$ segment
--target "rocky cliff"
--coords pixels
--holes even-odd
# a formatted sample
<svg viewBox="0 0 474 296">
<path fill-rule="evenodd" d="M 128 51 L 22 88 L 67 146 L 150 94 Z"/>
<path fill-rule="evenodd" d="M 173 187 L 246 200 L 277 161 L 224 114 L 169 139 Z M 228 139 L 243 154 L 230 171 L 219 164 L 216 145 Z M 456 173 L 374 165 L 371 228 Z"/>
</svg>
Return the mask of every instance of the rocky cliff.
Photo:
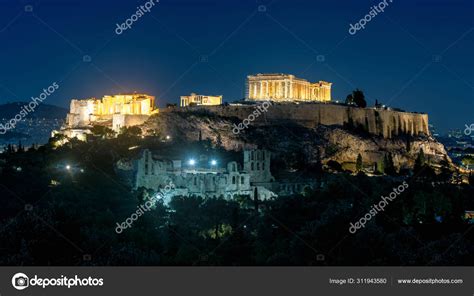
<svg viewBox="0 0 474 296">
<path fill-rule="evenodd" d="M 273 123 L 279 124 L 283 121 L 290 121 L 309 128 L 313 128 L 319 125 L 334 126 L 340 126 L 349 125 L 360 128 L 371 134 L 386 138 L 390 138 L 402 135 L 429 135 L 428 122 L 428 114 L 398 111 L 385 108 L 358 108 L 346 105 L 326 103 L 303 103 L 299 104 L 291 103 L 274 103 L 266 102 L 258 104 L 235 106 L 237 105 L 225 106 L 198 106 L 183 108 L 178 108 L 173 112 L 208 112 L 223 117 L 235 117 L 242 121 L 257 113 L 262 113 L 252 120 L 253 125 L 265 125 Z M 260 112 L 263 108 L 264 112 Z"/>
<path fill-rule="evenodd" d="M 204 110 L 189 110 L 185 112 L 181 111 L 174 111 L 162 112 L 158 115 L 153 116 L 141 127 L 145 134 L 158 133 L 163 136 L 170 135 L 175 141 L 184 142 L 210 139 L 214 143 L 222 146 L 228 150 L 240 150 L 246 147 L 250 148 L 259 146 L 271 150 L 276 157 L 280 158 L 289 163 L 300 162 L 307 164 L 315 163 L 320 159 L 323 163 L 334 160 L 350 168 L 356 161 L 358 154 L 361 154 L 365 167 L 381 161 L 389 152 L 392 156 L 396 169 L 411 168 L 421 148 L 434 168 L 449 159 L 443 145 L 434 140 L 430 135 L 403 135 L 386 138 L 368 133 L 362 130 L 320 124 L 313 127 L 304 126 L 296 121 L 286 120 L 255 124 L 251 123 L 248 127 L 237 133 L 234 127 L 240 123 L 240 118 L 224 116 Z"/>
</svg>

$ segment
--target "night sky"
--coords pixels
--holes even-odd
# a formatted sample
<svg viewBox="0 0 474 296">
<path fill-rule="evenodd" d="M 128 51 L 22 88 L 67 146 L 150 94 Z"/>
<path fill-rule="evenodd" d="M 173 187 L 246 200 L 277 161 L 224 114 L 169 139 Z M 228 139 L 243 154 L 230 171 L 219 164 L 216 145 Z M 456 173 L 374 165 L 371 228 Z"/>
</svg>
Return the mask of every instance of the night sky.
<svg viewBox="0 0 474 296">
<path fill-rule="evenodd" d="M 162 0 L 135 22 L 131 28 L 119 35 L 115 34 L 116 24 L 123 22 L 147 1 L 63 0 L 24 1 L 20 0 L 0 0 L 0 103 L 29 100 L 31 96 L 36 96 L 55 81 L 61 88 L 43 102 L 67 107 L 70 99 L 136 91 L 155 95 L 160 108 L 169 102 L 179 103 L 179 96 L 193 92 L 212 95 L 224 95 L 224 102 L 244 98 L 246 75 L 258 73 L 289 73 L 313 81 L 325 80 L 333 83 L 333 100 L 343 100 L 350 91 L 358 87 L 365 92 L 370 105 L 376 100 L 402 109 L 429 113 L 431 122 L 442 132 L 452 128 L 464 129 L 464 125 L 473 123 L 474 101 L 474 0 L 395 0 L 354 35 L 348 33 L 349 26 L 364 17 L 378 1 L 353 1 L 277 0 L 273 1 L 231 0 Z M 25 5 L 32 5 L 33 12 L 25 12 Z M 91 56 L 91 61 L 83 61 L 84 56 Z"/>
</svg>

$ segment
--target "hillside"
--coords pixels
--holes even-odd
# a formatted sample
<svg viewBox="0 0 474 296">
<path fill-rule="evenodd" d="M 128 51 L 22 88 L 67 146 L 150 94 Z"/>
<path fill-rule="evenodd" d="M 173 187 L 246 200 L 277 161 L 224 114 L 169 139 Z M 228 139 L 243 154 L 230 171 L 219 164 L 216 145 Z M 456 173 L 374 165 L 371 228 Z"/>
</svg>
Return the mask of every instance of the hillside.
<svg viewBox="0 0 474 296">
<path fill-rule="evenodd" d="M 67 109 L 52 105 L 44 104 L 40 104 L 35 110 L 35 111 L 28 114 L 28 118 L 35 118 L 56 119 L 64 119 L 68 111 Z M 4 119 L 2 121 L 10 119 L 20 112 L 21 108 L 28 103 L 26 102 L 14 102 L 0 105 L 0 119 Z"/>
<path fill-rule="evenodd" d="M 0 129 L 0 145 L 12 144 L 16 144 L 20 141 L 27 146 L 34 144 L 42 144 L 47 143 L 52 131 L 60 127 L 68 111 L 66 109 L 52 105 L 45 104 L 41 104 L 32 112 L 27 114 L 27 116 L 23 120 L 16 124 L 15 128 L 4 133 L 4 131 Z M 4 124 L 15 117 L 27 103 L 23 102 L 14 102 L 0 105 L 0 123 Z"/>
<path fill-rule="evenodd" d="M 378 162 L 382 162 L 386 155 L 391 154 L 396 169 L 407 169 L 412 168 L 419 151 L 423 150 L 430 164 L 434 167 L 439 167 L 446 159 L 450 162 L 443 145 L 439 143 L 430 136 L 423 135 L 417 136 L 402 135 L 387 139 L 383 137 L 369 134 L 362 131 L 335 126 L 316 125 L 313 129 L 288 120 L 277 124 L 273 121 L 266 124 L 251 125 L 246 129 L 237 134 L 232 133 L 233 124 L 238 124 L 240 119 L 229 117 L 224 117 L 211 113 L 190 111 L 186 112 L 163 112 L 156 116 L 152 116 L 142 127 L 144 134 L 155 131 L 162 135 L 169 135 L 178 141 L 195 141 L 199 139 L 209 139 L 214 143 L 218 143 L 228 150 L 240 150 L 245 147 L 261 147 L 272 151 L 278 159 L 282 160 L 287 168 L 302 167 L 321 161 L 325 164 L 332 159 L 349 168 L 355 164 L 358 154 L 362 156 L 364 166 L 371 167 Z"/>
</svg>

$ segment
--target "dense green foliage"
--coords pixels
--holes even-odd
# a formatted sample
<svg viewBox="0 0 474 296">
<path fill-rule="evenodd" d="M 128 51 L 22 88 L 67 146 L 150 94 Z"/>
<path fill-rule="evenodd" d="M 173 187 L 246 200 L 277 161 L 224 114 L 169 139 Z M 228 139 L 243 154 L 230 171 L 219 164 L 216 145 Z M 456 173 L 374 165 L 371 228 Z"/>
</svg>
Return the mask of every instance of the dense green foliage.
<svg viewBox="0 0 474 296">
<path fill-rule="evenodd" d="M 358 107 L 365 108 L 367 105 L 367 103 L 365 99 L 365 96 L 362 90 L 356 89 L 350 94 L 346 97 L 346 104 L 354 105 Z"/>
<path fill-rule="evenodd" d="M 465 210 L 474 210 L 474 188 L 468 185 L 456 186 L 447 183 L 434 186 L 430 181 L 408 180 L 409 188 L 354 235 L 349 233 L 349 223 L 358 221 L 382 196 L 386 196 L 403 181 L 394 177 L 367 177 L 362 174 L 355 176 L 347 174 L 323 174 L 321 188 L 305 192 L 304 196 L 281 197 L 273 200 L 257 202 L 244 197 L 232 201 L 191 197 L 176 197 L 167 205 L 159 203 L 156 208 L 140 217 L 131 227 L 120 234 L 115 233 L 116 223 L 124 221 L 143 203 L 141 191 L 135 192 L 116 173 L 113 164 L 118 158 L 134 157 L 137 149 L 128 149 L 137 145 L 155 145 L 167 151 L 166 143 L 145 143 L 133 133 L 127 137 L 88 143 L 73 142 L 55 150 L 45 146 L 36 151 L 4 154 L 0 183 L 1 208 L 0 249 L 0 265 L 466 265 L 473 264 L 474 242 L 473 233 L 468 231 L 470 225 L 462 218 Z M 200 144 L 202 149 L 214 149 L 206 142 Z M 185 144 L 183 149 L 190 150 L 198 148 Z"/>
</svg>

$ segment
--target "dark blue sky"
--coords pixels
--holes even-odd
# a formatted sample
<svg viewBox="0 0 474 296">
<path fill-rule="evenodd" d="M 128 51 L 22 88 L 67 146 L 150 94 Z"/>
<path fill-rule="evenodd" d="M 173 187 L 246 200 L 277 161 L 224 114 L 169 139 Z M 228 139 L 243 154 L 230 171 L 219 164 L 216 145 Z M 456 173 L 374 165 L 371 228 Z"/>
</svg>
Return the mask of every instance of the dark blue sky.
<svg viewBox="0 0 474 296">
<path fill-rule="evenodd" d="M 362 88 L 372 104 L 375 99 L 403 109 L 430 113 L 430 120 L 442 131 L 452 128 L 461 128 L 473 122 L 474 102 L 474 0 L 395 0 L 361 30 L 354 35 L 348 33 L 349 25 L 361 19 L 378 1 L 348 1 L 284 0 L 266 1 L 242 0 L 162 0 L 121 35 L 115 35 L 116 23 L 122 23 L 136 11 L 136 7 L 147 1 L 65 0 L 0 0 L 0 103 L 29 100 L 57 80 L 61 88 L 44 102 L 67 107 L 70 99 L 133 91 L 155 94 L 159 107 L 168 102 L 177 103 L 180 95 L 196 92 L 204 94 L 222 94 L 227 102 L 244 97 L 245 75 L 262 72 L 280 72 L 294 74 L 312 81 L 324 80 L 333 82 L 333 99 L 344 99 L 353 88 Z M 83 55 L 90 55 L 93 62 L 83 62 Z M 25 5 L 32 4 L 33 12 L 25 12 Z M 258 5 L 266 5 L 266 12 L 258 12 Z M 324 61 L 318 61 L 317 55 L 324 55 Z"/>
</svg>

